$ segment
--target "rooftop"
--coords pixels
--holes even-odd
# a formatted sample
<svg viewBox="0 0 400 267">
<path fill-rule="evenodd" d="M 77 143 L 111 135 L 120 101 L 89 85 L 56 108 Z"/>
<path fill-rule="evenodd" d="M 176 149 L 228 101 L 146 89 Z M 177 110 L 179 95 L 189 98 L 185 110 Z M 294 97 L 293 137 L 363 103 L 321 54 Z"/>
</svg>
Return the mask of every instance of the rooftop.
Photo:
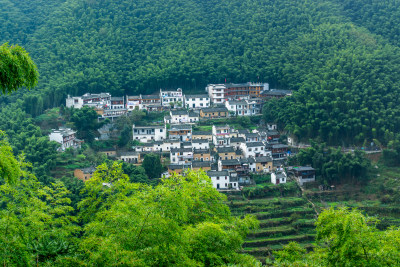
<svg viewBox="0 0 400 267">
<path fill-rule="evenodd" d="M 185 95 L 185 97 L 186 99 L 191 98 L 209 98 L 209 96 L 205 94 L 200 94 L 196 95 Z"/>
<path fill-rule="evenodd" d="M 192 148 L 171 148 L 171 153 L 184 152 L 192 152 Z"/>
<path fill-rule="evenodd" d="M 208 171 L 207 174 L 210 177 L 224 176 L 228 176 L 229 174 L 229 172 L 227 171 Z"/>
<path fill-rule="evenodd" d="M 205 108 L 201 109 L 202 111 L 206 113 L 207 112 L 228 112 L 228 109 L 225 107 L 212 107 L 210 108 Z"/>
<path fill-rule="evenodd" d="M 192 140 L 192 143 L 209 143 L 209 140 L 207 139 L 196 139 Z"/>
<path fill-rule="evenodd" d="M 183 115 L 188 115 L 188 111 L 186 110 L 172 110 L 170 111 L 172 116 Z"/>
<path fill-rule="evenodd" d="M 218 147 L 217 149 L 217 153 L 234 153 L 235 151 L 236 150 L 232 147 Z"/>
<path fill-rule="evenodd" d="M 207 167 L 211 167 L 211 161 L 192 161 L 192 167 L 195 168 Z"/>
<path fill-rule="evenodd" d="M 193 136 L 196 135 L 212 135 L 212 131 L 193 131 Z"/>
<path fill-rule="evenodd" d="M 184 124 L 182 125 L 171 125 L 169 131 L 180 130 L 190 130 L 193 128 L 191 127 L 193 126 Z"/>
<path fill-rule="evenodd" d="M 264 143 L 260 142 L 246 142 L 246 146 L 249 147 L 255 147 L 264 146 Z"/>
</svg>

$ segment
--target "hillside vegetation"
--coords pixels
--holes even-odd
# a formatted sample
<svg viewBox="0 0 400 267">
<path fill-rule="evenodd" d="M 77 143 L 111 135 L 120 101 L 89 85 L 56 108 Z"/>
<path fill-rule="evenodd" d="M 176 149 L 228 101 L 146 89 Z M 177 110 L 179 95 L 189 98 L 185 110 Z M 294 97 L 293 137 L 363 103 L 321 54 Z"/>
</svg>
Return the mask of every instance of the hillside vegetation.
<svg viewBox="0 0 400 267">
<path fill-rule="evenodd" d="M 6 103 L 21 99 L 27 112 L 35 116 L 41 113 L 46 109 L 61 104 L 67 94 L 79 95 L 88 92 L 109 92 L 115 95 L 151 93 L 159 89 L 181 87 L 188 90 L 202 90 L 207 83 L 229 82 L 266 81 L 273 87 L 292 89 L 297 91 L 292 98 L 269 103 L 265 117 L 276 121 L 300 139 L 319 138 L 331 144 L 347 145 L 377 139 L 384 144 L 394 139 L 399 131 L 399 55 L 397 22 L 400 5 L 395 0 L 386 5 L 376 0 L 367 2 L 339 0 L 311 1 L 275 1 L 269 0 L 247 1 L 200 1 L 196 0 L 180 1 L 173 0 L 157 1 L 97 1 L 85 0 L 31 1 L 28 6 L 21 1 L 0 0 L 0 10 L 2 21 L 0 42 L 16 43 L 25 46 L 38 66 L 41 77 L 39 87 L 34 91 L 29 93 L 22 91 L 7 99 L 1 97 L 0 102 Z"/>
</svg>

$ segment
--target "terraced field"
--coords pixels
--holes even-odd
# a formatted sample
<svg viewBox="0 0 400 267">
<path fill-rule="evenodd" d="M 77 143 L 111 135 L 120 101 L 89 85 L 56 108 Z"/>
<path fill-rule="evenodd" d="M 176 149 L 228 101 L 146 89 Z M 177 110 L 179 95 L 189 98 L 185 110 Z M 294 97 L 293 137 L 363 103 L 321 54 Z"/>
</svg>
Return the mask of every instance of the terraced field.
<svg viewBox="0 0 400 267">
<path fill-rule="evenodd" d="M 247 214 L 254 214 L 260 222 L 260 228 L 249 234 L 243 246 L 243 252 L 253 255 L 263 262 L 265 262 L 266 258 L 271 256 L 273 250 L 278 250 L 291 241 L 295 241 L 307 248 L 311 248 L 315 237 L 315 228 L 314 224 L 316 215 L 310 204 L 304 198 L 298 197 L 285 197 L 265 198 L 246 200 L 241 195 L 228 195 L 229 204 L 233 215 L 239 216 Z"/>
</svg>

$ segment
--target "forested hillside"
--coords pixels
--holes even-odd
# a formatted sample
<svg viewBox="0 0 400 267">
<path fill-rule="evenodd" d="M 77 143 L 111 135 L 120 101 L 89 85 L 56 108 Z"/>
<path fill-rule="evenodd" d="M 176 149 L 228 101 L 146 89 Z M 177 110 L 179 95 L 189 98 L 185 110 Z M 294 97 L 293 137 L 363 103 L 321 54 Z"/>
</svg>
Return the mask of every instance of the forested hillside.
<svg viewBox="0 0 400 267">
<path fill-rule="evenodd" d="M 366 1 L 329 0 L 321 1 L 280 1 L 264 0 L 252 1 L 178 0 L 152 1 L 93 1 L 89 0 L 51 1 L 35 0 L 26 5 L 21 1 L 0 0 L 0 10 L 2 19 L 0 41 L 21 44 L 27 49 L 38 66 L 41 77 L 39 85 L 33 92 L 19 92 L 6 99 L 0 97 L 0 103 L 12 102 L 22 98 L 22 107 L 33 116 L 40 114 L 46 109 L 61 104 L 67 94 L 77 95 L 89 92 L 109 92 L 115 95 L 151 93 L 159 89 L 180 87 L 192 90 L 202 90 L 207 83 L 230 82 L 262 81 L 269 82 L 272 87 L 291 89 L 297 91 L 292 98 L 267 105 L 265 117 L 274 120 L 301 139 L 318 138 L 330 144 L 343 145 L 368 142 L 375 139 L 385 144 L 394 138 L 400 129 L 399 86 L 400 51 L 398 47 L 398 25 L 400 4 L 395 1 L 385 4 L 376 0 Z"/>
</svg>

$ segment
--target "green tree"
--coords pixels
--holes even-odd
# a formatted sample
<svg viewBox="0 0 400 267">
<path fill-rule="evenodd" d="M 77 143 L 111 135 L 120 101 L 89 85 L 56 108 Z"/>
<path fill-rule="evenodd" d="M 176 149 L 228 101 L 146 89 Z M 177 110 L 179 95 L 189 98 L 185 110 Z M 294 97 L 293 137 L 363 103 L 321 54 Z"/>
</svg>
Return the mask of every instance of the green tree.
<svg viewBox="0 0 400 267">
<path fill-rule="evenodd" d="M 92 265 L 108 265 L 113 264 L 155 266 L 169 266 L 173 265 L 186 266 L 217 266 L 235 264 L 246 266 L 257 266 L 257 262 L 253 257 L 238 253 L 249 229 L 255 228 L 258 224 L 254 217 L 248 216 L 242 219 L 231 216 L 229 209 L 224 203 L 226 196 L 220 193 L 212 187 L 211 181 L 204 172 L 188 172 L 185 177 L 175 176 L 165 179 L 155 187 L 126 183 L 124 178 L 116 180 L 112 170 L 105 175 L 95 177 L 96 183 L 85 183 L 88 192 L 92 192 L 91 187 L 106 191 L 113 190 L 113 196 L 100 202 L 108 208 L 95 209 L 91 214 L 92 219 L 85 227 L 85 233 L 81 246 L 86 262 Z M 110 187 L 96 186 L 112 180 L 116 182 Z M 137 189 L 132 190 L 132 186 Z"/>
<path fill-rule="evenodd" d="M 160 158 L 159 156 L 153 153 L 151 153 L 146 155 L 145 156 L 142 165 L 143 168 L 145 169 L 146 173 L 150 179 L 159 178 L 161 177 L 161 173 L 163 172 L 163 169 Z"/>
<path fill-rule="evenodd" d="M 3 94 L 10 93 L 17 90 L 22 87 L 25 87 L 30 89 L 36 86 L 38 82 L 38 77 L 39 75 L 36 66 L 29 56 L 29 54 L 21 47 L 17 45 L 13 46 L 9 46 L 7 43 L 0 46 L 0 88 Z"/>
<path fill-rule="evenodd" d="M 75 123 L 74 124 L 78 132 L 78 137 L 83 139 L 88 142 L 91 143 L 98 134 L 97 130 L 101 127 L 101 123 L 98 122 L 98 115 L 94 109 L 87 106 L 85 106 L 80 109 L 74 109 L 71 117 L 71 121 Z"/>
</svg>

